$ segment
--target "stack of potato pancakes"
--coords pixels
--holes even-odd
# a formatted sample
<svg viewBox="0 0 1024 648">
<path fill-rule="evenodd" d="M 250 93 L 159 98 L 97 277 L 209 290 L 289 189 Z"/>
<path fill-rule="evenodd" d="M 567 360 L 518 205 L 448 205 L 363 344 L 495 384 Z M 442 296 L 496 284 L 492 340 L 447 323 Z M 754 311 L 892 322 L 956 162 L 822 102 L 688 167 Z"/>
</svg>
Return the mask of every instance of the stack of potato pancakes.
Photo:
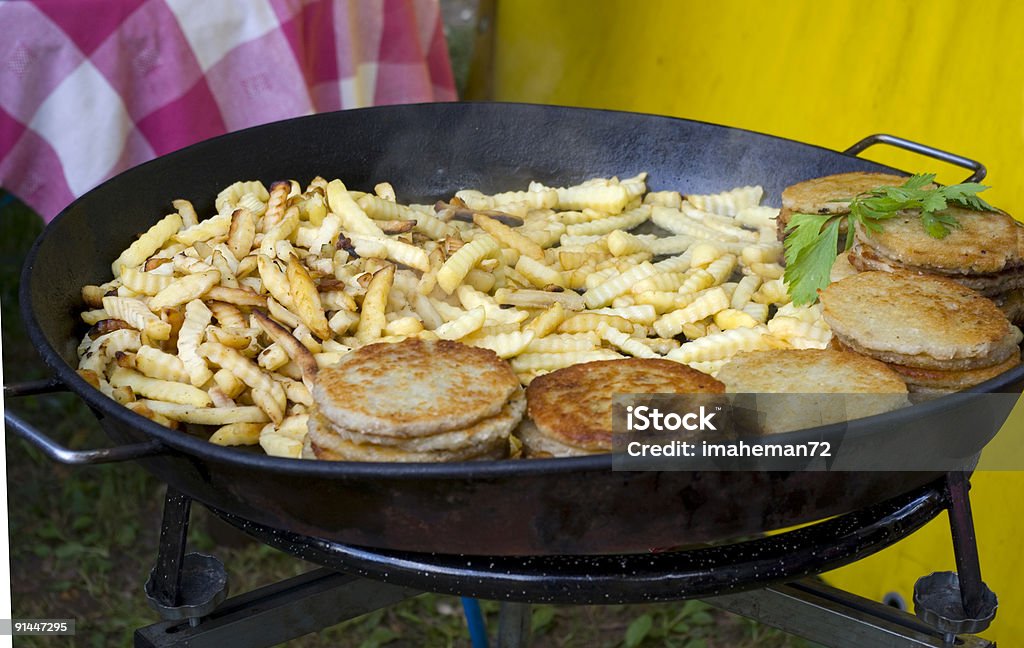
<svg viewBox="0 0 1024 648">
<path fill-rule="evenodd" d="M 965 389 L 1001 374 L 1020 363 L 1021 332 L 992 301 L 959 283 L 943 277 L 905 272 L 868 271 L 859 273 L 831 284 L 820 295 L 824 318 L 833 330 L 833 344 L 880 360 L 904 379 L 910 391 L 943 393 Z"/>
<path fill-rule="evenodd" d="M 834 331 L 832 346 L 861 353 L 886 363 L 907 385 L 911 392 L 940 393 L 967 389 L 1020 364 L 1020 331 L 1012 324 L 1024 322 L 1024 227 L 1002 211 L 978 211 L 952 206 L 939 212 L 957 221 L 942 238 L 932 237 L 923 225 L 919 210 L 907 210 L 877 223 L 881 228 L 871 232 L 858 221 L 851 250 L 843 252 L 846 236 L 839 236 L 840 253 L 832 272 L 833 283 L 820 294 L 824 318 Z M 881 186 L 901 186 L 907 178 L 888 174 L 853 172 L 812 179 L 788 187 L 782 194 L 783 208 L 778 220 L 779 239 L 786 237 L 786 225 L 794 213 L 848 215 L 851 198 Z M 840 223 L 845 233 L 846 219 Z"/>
<path fill-rule="evenodd" d="M 854 196 L 881 186 L 898 186 L 904 184 L 906 177 L 874 172 L 849 172 L 811 179 L 787 187 L 781 194 L 782 208 L 777 219 L 777 234 L 779 240 L 784 240 L 787 234 L 786 229 L 794 213 L 812 214 L 826 214 L 837 216 L 850 213 L 850 201 Z M 839 243 L 842 247 L 845 243 L 847 224 L 845 220 L 840 223 Z"/>
<path fill-rule="evenodd" d="M 315 406 L 309 419 L 306 456 L 341 461 L 433 462 L 507 458 L 509 454 L 511 432 L 519 423 L 526 407 L 523 391 L 511 367 L 490 350 L 472 347 L 455 342 L 408 339 L 403 342 L 370 344 L 347 354 L 338 365 L 321 370 L 313 394 Z"/>
<path fill-rule="evenodd" d="M 943 276 L 975 290 L 994 301 L 1013 322 L 1020 323 L 1024 314 L 1024 301 L 1021 290 L 1024 285 L 1024 227 L 1002 212 L 979 211 L 950 207 L 942 212 L 953 217 L 960 223 L 941 239 L 930 236 L 922 225 L 919 214 L 911 212 L 885 221 L 879 232 L 868 232 L 858 225 L 854 244 L 849 253 L 849 262 L 859 270 L 903 271 Z"/>
</svg>

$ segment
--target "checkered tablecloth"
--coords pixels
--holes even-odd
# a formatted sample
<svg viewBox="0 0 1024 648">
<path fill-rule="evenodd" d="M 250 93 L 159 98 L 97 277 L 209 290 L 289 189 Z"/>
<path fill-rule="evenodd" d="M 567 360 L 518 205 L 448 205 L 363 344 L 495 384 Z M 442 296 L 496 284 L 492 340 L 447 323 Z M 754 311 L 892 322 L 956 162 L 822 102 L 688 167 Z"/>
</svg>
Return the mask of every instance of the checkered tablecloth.
<svg viewBox="0 0 1024 648">
<path fill-rule="evenodd" d="M 229 131 L 298 115 L 383 104 L 452 100 L 456 97 L 437 0 L 0 0 L 0 186 L 15 194 L 49 220 L 76 197 L 124 169 L 195 142 Z"/>
</svg>

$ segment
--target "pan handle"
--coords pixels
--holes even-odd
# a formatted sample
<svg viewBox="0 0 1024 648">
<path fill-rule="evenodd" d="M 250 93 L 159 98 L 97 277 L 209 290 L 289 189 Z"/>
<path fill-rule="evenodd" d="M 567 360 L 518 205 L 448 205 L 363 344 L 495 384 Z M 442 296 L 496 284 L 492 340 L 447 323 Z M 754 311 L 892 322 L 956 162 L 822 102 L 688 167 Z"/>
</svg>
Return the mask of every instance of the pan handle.
<svg viewBox="0 0 1024 648">
<path fill-rule="evenodd" d="M 857 156 L 866 149 L 877 144 L 885 144 L 933 158 L 972 171 L 972 174 L 963 182 L 979 182 L 986 177 L 987 169 L 982 163 L 962 156 L 892 135 L 886 134 L 873 134 L 864 138 L 843 151 L 847 155 Z"/>
<path fill-rule="evenodd" d="M 90 465 L 131 460 L 163 453 L 167 450 L 160 442 L 154 441 L 90 450 L 73 450 L 65 447 L 36 428 L 14 413 L 9 407 L 4 407 L 4 417 L 6 426 L 41 450 L 49 459 L 66 465 Z M 50 379 L 3 386 L 4 398 L 54 393 L 67 391 L 66 385 L 54 379 Z"/>
</svg>

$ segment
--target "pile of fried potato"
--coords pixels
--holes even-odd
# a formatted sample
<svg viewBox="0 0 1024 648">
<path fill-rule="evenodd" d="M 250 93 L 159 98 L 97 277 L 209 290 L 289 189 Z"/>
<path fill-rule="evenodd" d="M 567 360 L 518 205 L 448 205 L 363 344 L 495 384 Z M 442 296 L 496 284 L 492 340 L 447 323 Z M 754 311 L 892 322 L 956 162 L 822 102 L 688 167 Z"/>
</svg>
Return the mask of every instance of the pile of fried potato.
<svg viewBox="0 0 1024 648">
<path fill-rule="evenodd" d="M 776 209 L 760 206 L 761 187 L 744 187 L 714 195 L 683 195 L 673 191 L 647 192 L 645 173 L 628 179 L 594 179 L 575 186 L 555 188 L 532 182 L 526 190 L 490 195 L 467 189 L 433 206 L 400 204 L 390 183 L 377 184 L 372 194 L 348 190 L 341 180 L 314 179 L 304 190 L 298 182 L 236 182 L 216 196 L 216 214 L 201 221 L 189 200 L 174 200 L 175 211 L 158 221 L 112 263 L 113 280 L 81 289 L 88 309 L 80 316 L 91 328 L 79 347 L 79 373 L 102 392 L 140 414 L 169 427 L 190 424 L 216 427 L 209 441 L 224 445 L 260 445 L 270 455 L 300 457 L 316 373 L 360 345 L 417 337 L 453 340 L 490 349 L 509 361 L 524 385 L 537 376 L 576 363 L 624 357 L 665 357 L 712 375 L 737 352 L 771 348 L 824 348 L 832 336 L 817 307 L 793 307 L 782 279 L 782 246 L 776 239 Z M 649 222 L 668 235 L 629 233 Z"/>
</svg>

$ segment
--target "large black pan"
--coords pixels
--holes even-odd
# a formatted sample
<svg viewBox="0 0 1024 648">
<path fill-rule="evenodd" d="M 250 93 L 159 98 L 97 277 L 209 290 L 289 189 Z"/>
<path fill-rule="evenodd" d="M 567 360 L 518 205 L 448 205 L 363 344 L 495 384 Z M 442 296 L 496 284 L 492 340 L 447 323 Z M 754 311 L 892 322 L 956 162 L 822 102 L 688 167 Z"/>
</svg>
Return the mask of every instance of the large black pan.
<svg viewBox="0 0 1024 648">
<path fill-rule="evenodd" d="M 467 186 L 493 192 L 522 187 L 530 180 L 566 184 L 594 177 L 649 172 L 649 187 L 707 193 L 745 184 L 763 184 L 771 202 L 792 182 L 841 171 L 887 169 L 850 155 L 756 133 L 685 120 L 614 112 L 509 104 L 444 104 L 378 108 L 325 114 L 267 125 L 206 141 L 125 172 L 74 202 L 48 226 L 28 258 L 21 286 L 21 304 L 31 339 L 60 382 L 75 391 L 97 412 L 110 438 L 130 448 L 82 455 L 58 451 L 43 435 L 12 416 L 7 422 L 66 462 L 82 462 L 147 455 L 139 461 L 158 477 L 201 502 L 272 527 L 364 546 L 406 550 L 497 555 L 643 552 L 651 548 L 716 541 L 831 516 L 879 502 L 933 481 L 938 472 L 612 472 L 610 456 L 436 465 L 330 463 L 283 459 L 212 445 L 203 440 L 163 428 L 113 403 L 75 374 L 80 286 L 109 279 L 111 259 L 168 210 L 172 198 L 190 198 L 201 212 L 213 213 L 212 198 L 226 185 L 240 179 L 343 178 L 348 186 L 365 190 L 387 179 L 406 201 L 434 201 Z M 855 430 L 876 446 L 880 457 L 888 450 L 878 439 L 916 437 L 927 446 L 930 424 L 948 416 L 952 405 L 944 399 L 866 421 Z M 1019 391 L 1024 369 L 1016 369 L 980 387 L 984 391 Z M 978 452 L 1002 417 L 970 436 L 964 457 Z M 945 159 L 973 167 L 980 178 L 984 167 L 947 154 Z"/>
</svg>

